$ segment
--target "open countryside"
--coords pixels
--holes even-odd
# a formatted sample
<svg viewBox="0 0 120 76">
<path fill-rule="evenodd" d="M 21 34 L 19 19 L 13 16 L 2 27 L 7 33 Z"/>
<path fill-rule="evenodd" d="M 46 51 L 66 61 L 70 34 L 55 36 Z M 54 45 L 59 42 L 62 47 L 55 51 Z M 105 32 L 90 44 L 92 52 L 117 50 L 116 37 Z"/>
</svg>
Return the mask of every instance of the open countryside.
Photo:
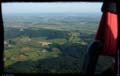
<svg viewBox="0 0 120 76">
<path fill-rule="evenodd" d="M 80 73 L 82 69 L 83 62 L 86 51 L 87 53 L 87 48 L 89 45 L 94 39 L 97 30 L 101 15 L 96 13 L 74 13 L 70 14 L 64 13 L 35 13 L 29 14 L 19 14 L 3 15 L 4 25 L 4 71 L 8 73 Z M 97 64 L 96 72 L 100 72 L 106 69 L 110 66 L 112 61 L 111 58 L 101 56 Z"/>
</svg>

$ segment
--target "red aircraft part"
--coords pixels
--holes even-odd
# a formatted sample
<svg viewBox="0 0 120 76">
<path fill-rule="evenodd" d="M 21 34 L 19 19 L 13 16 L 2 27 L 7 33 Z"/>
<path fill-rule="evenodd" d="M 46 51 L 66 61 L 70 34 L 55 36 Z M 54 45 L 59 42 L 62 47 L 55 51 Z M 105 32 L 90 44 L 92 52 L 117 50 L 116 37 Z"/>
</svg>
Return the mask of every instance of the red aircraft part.
<svg viewBox="0 0 120 76">
<path fill-rule="evenodd" d="M 95 40 L 100 40 L 103 44 L 103 50 L 101 51 L 101 55 L 110 56 L 115 57 L 117 48 L 117 42 L 118 30 L 117 15 L 117 14 L 109 12 L 105 12 L 107 13 L 103 13 L 100 23 L 98 30 L 96 35 Z"/>
</svg>

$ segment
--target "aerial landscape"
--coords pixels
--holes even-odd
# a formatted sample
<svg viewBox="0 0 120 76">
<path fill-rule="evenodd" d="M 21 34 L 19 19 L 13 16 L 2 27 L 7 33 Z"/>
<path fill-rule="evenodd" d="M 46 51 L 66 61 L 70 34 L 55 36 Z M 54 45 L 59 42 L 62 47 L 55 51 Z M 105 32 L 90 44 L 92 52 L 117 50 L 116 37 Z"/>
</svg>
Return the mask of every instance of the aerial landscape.
<svg viewBox="0 0 120 76">
<path fill-rule="evenodd" d="M 4 30 L 4 71 L 7 73 L 80 73 L 82 69 L 83 62 L 85 54 L 89 45 L 94 39 L 98 26 L 100 20 L 101 14 L 93 13 L 21 13 L 23 14 L 18 13 L 16 14 L 3 14 Z M 100 72 L 104 70 L 110 66 L 111 64 L 111 58 L 101 56 L 97 64 L 96 72 Z"/>
</svg>

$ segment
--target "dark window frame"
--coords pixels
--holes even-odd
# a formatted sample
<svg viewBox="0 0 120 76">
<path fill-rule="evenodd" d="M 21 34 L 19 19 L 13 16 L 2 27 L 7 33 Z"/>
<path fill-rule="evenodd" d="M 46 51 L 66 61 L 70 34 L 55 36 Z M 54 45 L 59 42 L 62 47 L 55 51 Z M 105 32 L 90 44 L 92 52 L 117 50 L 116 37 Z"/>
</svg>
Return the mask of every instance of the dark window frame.
<svg viewBox="0 0 120 76">
<path fill-rule="evenodd" d="M 69 0 L 39 0 L 41 1 L 33 0 L 3 0 L 1 1 L 0 2 L 0 25 L 1 23 L 0 30 L 0 36 L 1 34 L 0 39 L 0 50 L 1 48 L 0 55 L 1 58 L 0 63 L 0 74 L 5 74 L 3 71 L 4 67 L 3 69 L 3 58 L 4 44 L 3 46 L 4 38 L 4 28 L 3 24 L 2 11 L 2 3 L 7 2 L 93 2 L 91 3 L 96 2 L 101 2 L 108 1 L 108 0 L 73 0 L 75 1 Z M 119 24 L 118 29 L 118 49 L 120 49 L 120 34 L 119 36 L 120 32 L 120 8 L 117 8 L 118 13 L 118 26 Z M 116 52 L 117 57 L 116 55 L 116 61 L 117 61 L 115 65 L 115 70 L 117 75 L 118 66 L 117 62 L 118 64 L 118 52 Z M 109 0 L 110 3 L 110 1 L 114 2 L 117 1 L 117 7 L 119 6 L 119 1 L 118 3 L 119 0 L 118 1 L 116 0 Z M 37 73 L 36 75 L 38 75 Z"/>
</svg>

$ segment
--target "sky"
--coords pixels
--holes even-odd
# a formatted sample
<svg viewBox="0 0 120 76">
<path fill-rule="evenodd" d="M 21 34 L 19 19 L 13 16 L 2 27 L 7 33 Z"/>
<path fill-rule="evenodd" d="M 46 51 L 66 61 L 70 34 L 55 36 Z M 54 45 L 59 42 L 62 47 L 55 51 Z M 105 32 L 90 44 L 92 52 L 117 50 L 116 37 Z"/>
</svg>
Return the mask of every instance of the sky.
<svg viewBox="0 0 120 76">
<path fill-rule="evenodd" d="M 89 13 L 87 12 L 92 13 L 101 13 L 101 9 L 102 3 L 96 2 L 96 3 L 94 2 L 92 3 L 88 2 L 90 3 L 86 2 L 65 2 L 67 3 L 62 2 L 58 2 L 44 3 L 37 3 L 27 2 L 29 3 L 21 2 L 22 3 L 17 2 L 14 2 L 10 3 L 2 3 L 2 13 L 5 14 L 9 14 L 13 13 L 11 14 L 18 13 Z"/>
</svg>

